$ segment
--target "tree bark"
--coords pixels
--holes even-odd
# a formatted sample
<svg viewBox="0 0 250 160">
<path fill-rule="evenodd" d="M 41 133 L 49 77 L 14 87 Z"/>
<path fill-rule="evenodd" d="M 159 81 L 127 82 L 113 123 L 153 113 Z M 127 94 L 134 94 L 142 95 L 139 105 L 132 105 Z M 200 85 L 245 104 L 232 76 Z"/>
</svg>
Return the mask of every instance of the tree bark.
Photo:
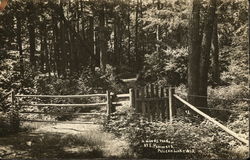
<svg viewBox="0 0 250 160">
<path fill-rule="evenodd" d="M 160 28 L 159 24 L 157 24 L 156 29 L 156 52 L 159 53 L 160 49 L 159 40 L 160 42 Z M 158 0 L 157 3 L 157 9 L 159 12 L 160 8 L 160 0 Z M 157 15 L 158 20 L 159 19 L 159 15 Z"/>
<path fill-rule="evenodd" d="M 213 47 L 211 48 L 213 49 L 212 52 L 212 77 L 214 85 L 215 86 L 220 84 L 220 77 L 219 60 L 219 52 L 218 35 L 218 25 L 217 16 L 219 15 L 215 15 L 214 23 L 212 44 Z"/>
<path fill-rule="evenodd" d="M 90 55 L 91 53 L 90 60 L 90 64 L 92 72 L 94 72 L 95 68 L 95 59 L 93 58 L 95 54 L 95 39 L 94 35 L 95 37 L 94 30 L 94 18 L 95 17 L 91 16 L 89 18 L 89 31 L 90 47 Z"/>
<path fill-rule="evenodd" d="M 128 52 L 127 50 L 128 54 L 128 64 L 130 67 L 131 61 L 131 50 L 130 52 L 131 48 L 131 36 L 130 25 L 131 21 L 130 16 L 130 3 L 128 9 L 127 14 L 127 18 L 128 32 Z"/>
<path fill-rule="evenodd" d="M 23 55 L 22 40 L 22 27 L 20 14 L 18 11 L 16 16 L 17 22 L 17 41 L 19 53 L 20 59 L 20 74 L 22 78 L 24 75 L 24 68 L 23 59 Z"/>
<path fill-rule="evenodd" d="M 100 67 L 101 71 L 105 72 L 106 68 L 107 50 L 107 42 L 105 37 L 106 33 L 105 22 L 105 8 L 104 4 L 102 4 L 101 9 L 99 13 L 99 20 L 100 26 L 99 30 L 100 50 Z"/>
<path fill-rule="evenodd" d="M 140 65 L 139 67 L 140 63 L 139 65 L 140 58 L 138 50 L 138 39 L 139 41 L 138 35 L 139 21 L 138 23 L 139 11 L 139 0 L 137 0 L 135 18 L 135 44 L 134 42 L 135 46 L 135 57 L 136 67 L 136 71 L 139 71 Z"/>
<path fill-rule="evenodd" d="M 209 2 L 209 6 L 204 28 L 204 33 L 202 45 L 202 50 L 200 60 L 200 70 L 199 89 L 199 95 L 203 96 L 207 96 L 208 79 L 209 61 L 210 54 L 211 50 L 211 46 L 213 31 L 213 27 L 215 14 L 216 8 L 216 0 L 210 0 Z M 201 97 L 203 98 L 199 98 L 200 104 L 199 106 L 202 107 L 207 107 L 207 98 Z"/>
<path fill-rule="evenodd" d="M 61 68 L 59 56 L 59 38 L 58 40 L 59 35 L 59 31 L 57 25 L 58 21 L 55 16 L 56 15 L 52 15 L 53 31 L 53 37 L 52 41 L 54 50 L 54 56 L 55 64 L 55 68 L 57 72 L 58 77 L 62 76 L 61 75 Z M 49 66 L 47 64 L 46 62 L 46 71 Z"/>
<path fill-rule="evenodd" d="M 197 97 L 193 97 L 192 95 L 198 95 L 199 93 L 199 69 L 200 63 L 199 65 L 200 57 L 200 32 L 199 34 L 200 26 L 200 0 L 193 0 L 192 5 L 192 12 L 190 17 L 189 28 L 189 48 L 188 67 L 188 102 L 195 106 L 198 104 Z"/>
<path fill-rule="evenodd" d="M 34 23 L 35 19 L 35 10 L 33 2 L 28 2 L 28 6 L 27 6 L 29 11 L 28 14 L 29 14 L 28 17 L 28 27 L 29 37 L 30 53 L 30 62 L 32 67 L 35 67 L 35 54 L 36 48 L 35 44 L 36 46 L 35 39 L 36 41 L 35 36 L 35 27 Z"/>
</svg>

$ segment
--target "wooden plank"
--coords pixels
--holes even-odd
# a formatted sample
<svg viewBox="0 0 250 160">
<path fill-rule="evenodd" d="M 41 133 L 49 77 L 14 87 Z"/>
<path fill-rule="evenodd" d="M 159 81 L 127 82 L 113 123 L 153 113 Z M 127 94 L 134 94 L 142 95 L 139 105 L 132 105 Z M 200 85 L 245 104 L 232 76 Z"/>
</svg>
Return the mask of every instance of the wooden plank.
<svg viewBox="0 0 250 160">
<path fill-rule="evenodd" d="M 24 104 L 20 103 L 19 105 L 26 106 L 44 106 L 59 107 L 87 107 L 100 106 L 108 104 L 106 103 L 100 103 L 86 104 Z"/>
<path fill-rule="evenodd" d="M 142 101 L 141 102 L 141 106 L 142 114 L 145 115 L 146 114 L 145 101 L 144 102 L 145 96 L 145 92 L 144 88 L 141 88 L 141 97 Z"/>
<path fill-rule="evenodd" d="M 96 124 L 93 122 L 89 122 L 75 121 L 51 121 L 37 120 L 30 120 L 22 119 L 19 121 L 24 122 L 34 122 L 49 123 L 55 123 L 70 124 Z"/>
<path fill-rule="evenodd" d="M 245 144 L 248 145 L 248 140 L 245 139 L 238 136 L 238 134 L 234 132 L 214 119 L 198 109 L 194 106 L 190 104 L 186 101 L 182 99 L 182 98 L 175 94 L 174 93 L 174 97 L 178 99 L 180 101 L 186 105 L 194 111 L 205 118 L 213 123 L 222 129 L 229 134 Z"/>
<path fill-rule="evenodd" d="M 112 102 L 113 105 L 121 106 L 122 105 L 125 103 L 131 103 L 128 101 L 121 101 L 117 102 Z"/>
<path fill-rule="evenodd" d="M 135 110 L 138 114 L 138 101 L 136 99 L 139 98 L 138 95 L 138 89 L 135 88 L 134 93 L 135 97 Z"/>
<path fill-rule="evenodd" d="M 155 107 L 156 111 L 156 116 L 158 122 L 160 119 L 160 101 L 155 101 L 155 105 L 156 109 Z M 155 96 L 156 98 L 160 98 L 159 95 L 159 89 L 158 85 L 155 85 Z"/>
<path fill-rule="evenodd" d="M 106 105 L 107 109 L 106 107 L 107 111 L 108 119 L 110 118 L 111 108 L 112 104 L 110 96 L 110 92 L 108 91 L 106 91 L 106 95 L 107 99 Z"/>
<path fill-rule="evenodd" d="M 65 112 L 67 113 L 53 112 L 37 112 L 27 111 L 18 112 L 21 114 L 40 114 L 55 115 L 107 115 L 103 113 L 71 113 Z"/>
<path fill-rule="evenodd" d="M 169 93 L 168 88 L 164 88 L 163 91 L 164 89 L 163 93 L 164 91 L 164 97 L 166 97 L 166 100 L 164 102 L 165 107 L 164 105 L 165 108 L 166 118 L 167 119 L 169 120 Z"/>
<path fill-rule="evenodd" d="M 166 113 L 165 115 L 166 110 L 165 103 L 164 99 L 160 101 L 160 105 L 161 115 L 161 121 L 164 122 L 165 122 L 166 118 Z M 164 96 L 164 88 L 162 87 L 160 87 L 160 97 L 163 98 L 167 98 L 165 97 Z"/>
<path fill-rule="evenodd" d="M 130 96 L 130 94 L 117 94 L 117 97 L 120 98 L 129 98 Z"/>
<path fill-rule="evenodd" d="M 16 95 L 16 97 L 29 97 L 44 98 L 81 98 L 96 97 L 106 97 L 106 94 L 90 94 L 88 95 Z"/>
<path fill-rule="evenodd" d="M 155 97 L 151 98 L 143 98 L 145 99 L 141 98 L 137 98 L 136 101 L 161 101 L 169 98 L 167 97 Z"/>
<path fill-rule="evenodd" d="M 130 95 L 129 99 L 130 103 L 130 107 L 134 107 L 133 108 L 135 107 L 135 103 L 133 102 L 135 102 L 134 89 L 129 89 L 129 97 Z"/>
<path fill-rule="evenodd" d="M 173 120 L 173 118 L 172 105 L 173 103 L 172 98 L 173 100 L 172 94 L 173 96 L 172 92 L 172 88 L 170 87 L 169 87 L 169 120 L 171 124 Z"/>
<path fill-rule="evenodd" d="M 151 114 L 150 119 L 151 123 L 154 119 L 155 117 L 155 108 L 154 104 L 155 106 L 154 101 L 151 101 L 150 104 Z M 150 96 L 151 98 L 155 98 L 154 95 L 154 85 L 152 84 L 150 84 Z"/>
</svg>

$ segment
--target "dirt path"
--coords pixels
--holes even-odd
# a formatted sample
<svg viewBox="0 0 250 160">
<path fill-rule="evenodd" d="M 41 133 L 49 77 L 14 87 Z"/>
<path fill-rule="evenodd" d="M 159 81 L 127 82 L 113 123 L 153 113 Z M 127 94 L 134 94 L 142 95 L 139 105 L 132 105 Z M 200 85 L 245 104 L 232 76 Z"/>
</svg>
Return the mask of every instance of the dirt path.
<svg viewBox="0 0 250 160">
<path fill-rule="evenodd" d="M 104 158 L 108 157 L 117 158 L 124 158 L 128 157 L 129 149 L 128 143 L 124 140 L 119 139 L 112 134 L 104 132 L 101 125 L 91 124 L 62 124 L 49 124 L 39 127 L 39 128 L 28 133 L 20 133 L 16 135 L 0 138 L 0 158 L 6 158 L 10 159 L 19 158 L 81 158 Z"/>
<path fill-rule="evenodd" d="M 77 116 L 72 119 L 72 121 L 90 122 L 94 122 L 97 124 L 74 124 L 60 123 L 54 124 L 50 123 L 35 123 L 37 122 L 27 123 L 23 124 L 23 126 L 28 126 L 32 128 L 37 128 L 27 132 L 22 132 L 18 134 L 5 137 L 0 137 L 0 158 L 8 159 L 27 158 L 33 159 L 38 158 L 82 158 L 132 158 L 130 148 L 128 143 L 126 140 L 120 139 L 111 133 L 108 133 L 103 130 L 102 126 L 99 122 L 103 121 L 105 117 L 91 116 L 84 115 L 82 116 Z M 129 109 L 129 101 L 125 98 L 120 102 L 122 106 L 117 106 L 116 110 L 121 111 Z M 28 118 L 36 119 L 36 117 L 30 117 Z M 93 113 L 98 111 L 92 110 Z"/>
</svg>

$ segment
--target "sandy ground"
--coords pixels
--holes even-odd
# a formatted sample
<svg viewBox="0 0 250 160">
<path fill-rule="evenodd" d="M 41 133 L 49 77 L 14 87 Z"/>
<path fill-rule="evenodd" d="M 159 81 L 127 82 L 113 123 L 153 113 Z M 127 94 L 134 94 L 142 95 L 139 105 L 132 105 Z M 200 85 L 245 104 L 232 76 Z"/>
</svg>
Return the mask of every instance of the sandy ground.
<svg viewBox="0 0 250 160">
<path fill-rule="evenodd" d="M 11 159 L 18 158 L 32 158 L 30 159 L 39 158 L 108 158 L 126 158 L 130 150 L 128 142 L 122 139 L 117 138 L 116 136 L 110 133 L 104 132 L 102 129 L 102 125 L 98 124 L 72 124 L 59 123 L 55 124 L 50 124 L 36 125 L 38 128 L 29 132 L 25 132 L 10 136 L 6 137 L 0 137 L 0 159 L 3 158 Z M 86 148 L 86 144 L 80 145 L 76 142 L 72 145 L 70 140 L 66 138 L 70 134 L 74 139 L 74 135 L 79 137 L 77 138 L 84 142 L 85 141 L 91 146 Z M 117 110 L 122 110 L 124 106 L 128 106 L 128 102 L 124 101 L 122 106 L 118 107 L 117 106 Z M 87 117 L 76 117 L 77 121 L 82 120 Z M 100 150 L 96 150 L 96 147 L 100 148 Z"/>
</svg>

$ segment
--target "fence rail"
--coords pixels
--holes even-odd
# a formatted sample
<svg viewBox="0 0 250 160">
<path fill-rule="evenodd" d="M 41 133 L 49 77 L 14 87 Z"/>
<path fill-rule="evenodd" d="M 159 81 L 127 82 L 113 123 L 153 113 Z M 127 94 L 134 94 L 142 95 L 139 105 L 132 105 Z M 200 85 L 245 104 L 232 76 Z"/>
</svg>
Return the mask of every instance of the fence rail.
<svg viewBox="0 0 250 160">
<path fill-rule="evenodd" d="M 85 104 L 27 104 L 21 103 L 18 105 L 23 106 L 40 106 L 38 107 L 43 106 L 58 107 L 89 107 L 98 106 L 107 105 L 107 103 L 101 103 Z"/>
<path fill-rule="evenodd" d="M 53 121 L 45 120 L 47 121 L 43 120 L 31 120 L 23 119 L 19 121 L 24 122 L 37 122 L 42 123 L 40 122 L 49 123 L 55 123 L 70 124 L 96 124 L 93 122 L 89 122 L 75 121 Z"/>
<path fill-rule="evenodd" d="M 176 98 L 187 106 L 194 111 L 205 118 L 213 123 L 222 129 L 226 132 L 240 141 L 247 145 L 249 145 L 248 140 L 245 139 L 238 136 L 238 134 L 234 132 L 214 119 L 198 109 L 194 106 L 190 104 L 186 101 L 182 99 L 182 98 L 175 94 L 174 95 L 175 99 Z"/>
<path fill-rule="evenodd" d="M 179 94 L 187 97 L 194 97 L 203 98 L 215 100 L 230 100 L 245 101 L 250 101 L 250 99 L 244 98 L 230 98 L 230 99 L 215 97 L 217 98 L 207 96 L 199 95 L 190 95 L 181 93 L 177 93 Z"/>
<path fill-rule="evenodd" d="M 43 98 L 81 98 L 96 97 L 105 97 L 108 95 L 104 94 L 91 94 L 87 95 L 15 95 L 15 97 L 28 97 Z"/>
<path fill-rule="evenodd" d="M 111 96 L 109 91 L 106 91 L 106 94 L 98 94 L 78 95 L 15 95 L 15 93 L 13 92 L 11 92 L 12 97 L 11 101 L 13 106 L 17 105 L 16 102 L 19 98 L 27 97 L 34 98 L 80 98 L 99 97 L 105 97 L 106 99 L 106 101 L 102 103 L 98 103 L 80 104 L 52 104 L 26 103 L 18 103 L 19 106 L 28 106 L 47 107 L 45 106 L 52 107 L 93 107 L 106 106 L 106 113 L 75 113 L 63 112 L 59 113 L 47 112 L 48 113 L 42 112 L 38 112 L 32 111 L 34 112 L 28 111 L 19 111 L 20 114 L 48 114 L 55 115 L 106 115 L 108 119 L 110 117 L 112 104 L 111 100 Z M 21 121 L 36 122 L 48 122 L 57 123 L 61 123 L 64 121 L 53 121 L 33 120 L 21 119 Z M 82 124 L 85 124 L 85 122 L 82 122 Z"/>
<path fill-rule="evenodd" d="M 56 115 L 106 115 L 106 113 L 77 113 L 65 112 L 59 113 L 61 112 L 36 112 L 26 111 L 22 111 L 18 113 L 23 114 L 41 114 Z"/>
</svg>

